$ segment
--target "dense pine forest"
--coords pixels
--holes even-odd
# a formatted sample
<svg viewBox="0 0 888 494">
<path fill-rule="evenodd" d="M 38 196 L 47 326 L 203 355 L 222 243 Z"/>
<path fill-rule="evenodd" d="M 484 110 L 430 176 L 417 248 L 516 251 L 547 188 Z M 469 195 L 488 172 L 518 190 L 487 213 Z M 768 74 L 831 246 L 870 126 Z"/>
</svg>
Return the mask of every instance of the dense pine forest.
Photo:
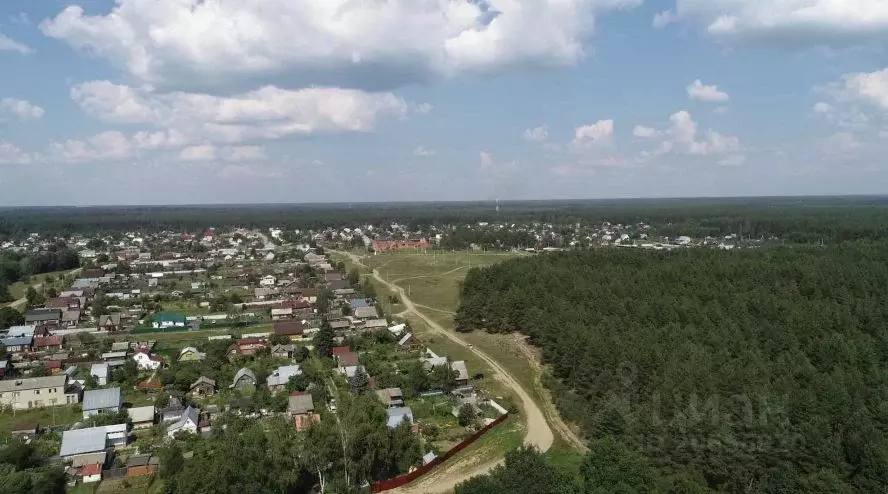
<svg viewBox="0 0 888 494">
<path fill-rule="evenodd" d="M 675 491 L 659 480 L 680 477 L 684 486 L 680 491 L 707 489 L 728 492 L 885 492 L 888 481 L 888 243 L 855 243 L 829 247 L 799 247 L 721 251 L 702 249 L 656 252 L 628 249 L 607 249 L 537 256 L 472 270 L 465 280 L 456 322 L 460 331 L 522 332 L 540 347 L 552 373 L 550 381 L 561 413 L 581 426 L 592 445 L 606 441 L 649 473 L 620 475 L 621 482 L 646 479 L 642 484 L 609 487 L 630 492 Z M 587 481 L 585 491 L 595 491 L 594 483 Z"/>
</svg>

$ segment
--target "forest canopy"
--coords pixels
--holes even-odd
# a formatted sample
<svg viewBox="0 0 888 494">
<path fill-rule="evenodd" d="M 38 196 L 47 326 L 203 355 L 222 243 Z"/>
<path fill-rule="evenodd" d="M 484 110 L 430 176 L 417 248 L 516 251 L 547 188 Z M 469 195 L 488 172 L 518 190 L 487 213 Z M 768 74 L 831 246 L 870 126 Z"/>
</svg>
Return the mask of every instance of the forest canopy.
<svg viewBox="0 0 888 494">
<path fill-rule="evenodd" d="M 32 233 L 57 234 L 168 230 L 197 232 L 210 227 L 232 227 L 302 229 L 323 229 L 328 227 L 360 224 L 387 225 L 393 222 L 404 224 L 415 230 L 431 225 L 469 225 L 482 222 L 570 224 L 609 222 L 616 224 L 646 223 L 652 225 L 656 234 L 673 237 L 687 235 L 694 237 L 714 236 L 732 233 L 754 238 L 775 236 L 793 243 L 838 242 L 849 240 L 885 238 L 888 234 L 888 197 L 827 197 L 676 199 L 584 200 L 554 201 L 500 201 L 498 209 L 492 201 L 432 203 L 361 203 L 234 205 L 59 207 L 29 208 L 0 208 L 0 240 Z M 485 239 L 472 237 L 462 239 L 458 236 L 453 247 L 464 248 L 465 241 L 484 243 Z M 527 239 L 511 239 L 512 245 L 527 244 Z"/>
<path fill-rule="evenodd" d="M 734 492 L 877 492 L 888 486 L 888 346 L 885 329 L 888 324 L 888 244 L 878 243 L 830 247 L 782 248 L 723 251 L 703 249 L 657 252 L 628 249 L 606 249 L 523 258 L 468 272 L 456 320 L 459 331 L 523 332 L 540 347 L 553 375 L 549 380 L 562 414 L 581 425 L 589 441 L 611 440 L 642 455 L 662 479 L 678 474 L 715 490 Z"/>
</svg>

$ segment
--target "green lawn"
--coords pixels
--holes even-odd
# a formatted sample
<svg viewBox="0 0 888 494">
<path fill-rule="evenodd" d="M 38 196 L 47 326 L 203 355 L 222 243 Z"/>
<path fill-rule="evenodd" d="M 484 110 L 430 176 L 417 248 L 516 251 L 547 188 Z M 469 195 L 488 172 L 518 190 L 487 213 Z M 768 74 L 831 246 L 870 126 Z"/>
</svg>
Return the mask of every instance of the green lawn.
<svg viewBox="0 0 888 494">
<path fill-rule="evenodd" d="M 187 316 L 202 316 L 211 314 L 210 308 L 203 308 L 198 306 L 196 302 L 180 300 L 174 301 L 166 301 L 161 304 L 164 311 L 178 313 Z"/>
<path fill-rule="evenodd" d="M 6 410 L 0 411 L 0 431 L 8 431 L 16 425 L 25 424 L 38 424 L 42 427 L 55 426 L 68 426 L 83 419 L 82 410 L 79 405 L 71 405 L 69 406 L 61 406 L 41 408 L 26 410 Z"/>
<path fill-rule="evenodd" d="M 367 257 L 362 260 L 367 265 L 378 270 L 381 276 L 388 281 L 404 288 L 414 303 L 448 311 L 455 311 L 459 301 L 459 284 L 472 267 L 485 266 L 513 258 L 519 255 L 506 253 L 500 254 L 479 254 L 467 252 L 457 252 L 455 253 L 418 254 L 381 254 Z"/>
<path fill-rule="evenodd" d="M 57 280 L 61 276 L 71 273 L 74 270 L 63 270 L 54 272 L 39 274 L 31 276 L 27 283 L 20 281 L 9 285 L 8 289 L 10 294 L 14 299 L 18 299 L 24 297 L 26 291 L 29 286 L 43 283 L 46 278 L 50 276 Z"/>
</svg>

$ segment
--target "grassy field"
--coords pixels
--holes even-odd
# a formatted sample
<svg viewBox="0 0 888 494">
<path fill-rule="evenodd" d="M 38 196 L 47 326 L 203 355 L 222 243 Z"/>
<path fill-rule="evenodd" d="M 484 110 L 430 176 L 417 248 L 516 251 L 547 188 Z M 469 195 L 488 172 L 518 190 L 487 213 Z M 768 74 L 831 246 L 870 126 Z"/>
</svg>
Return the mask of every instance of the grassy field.
<svg viewBox="0 0 888 494">
<path fill-rule="evenodd" d="M 209 308 L 203 308 L 190 301 L 177 300 L 175 301 L 166 301 L 161 304 L 164 311 L 178 313 L 187 316 L 202 316 L 209 315 L 211 312 Z"/>
<path fill-rule="evenodd" d="M 47 277 L 52 277 L 57 280 L 61 276 L 71 273 L 74 270 L 65 270 L 40 274 L 31 276 L 27 283 L 20 281 L 9 285 L 8 289 L 10 294 L 14 299 L 18 299 L 24 297 L 26 291 L 29 286 L 43 283 Z"/>
<path fill-rule="evenodd" d="M 424 254 L 381 254 L 367 257 L 362 261 L 372 268 L 377 269 L 382 277 L 388 281 L 404 288 L 413 303 L 445 311 L 455 311 L 459 302 L 459 286 L 469 269 L 492 264 L 516 257 L 521 254 L 503 254 L 458 252 L 456 253 Z"/>
<path fill-rule="evenodd" d="M 75 404 L 68 406 L 61 406 L 20 410 L 15 411 L 6 409 L 0 411 L 0 431 L 10 431 L 14 426 L 26 424 L 32 425 L 37 424 L 43 427 L 70 425 L 82 420 L 83 417 L 81 408 Z"/>
</svg>

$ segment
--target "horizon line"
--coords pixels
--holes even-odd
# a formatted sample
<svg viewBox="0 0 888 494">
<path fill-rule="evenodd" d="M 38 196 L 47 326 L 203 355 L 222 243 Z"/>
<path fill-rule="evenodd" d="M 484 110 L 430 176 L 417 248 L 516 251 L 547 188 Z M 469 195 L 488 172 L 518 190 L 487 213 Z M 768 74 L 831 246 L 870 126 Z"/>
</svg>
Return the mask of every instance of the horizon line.
<svg viewBox="0 0 888 494">
<path fill-rule="evenodd" d="M 783 195 L 713 196 L 656 196 L 585 198 L 514 199 L 429 200 L 361 201 L 322 201 L 300 202 L 263 202 L 225 203 L 219 202 L 197 203 L 119 204 L 95 204 L 87 205 L 65 204 L 37 205 L 0 205 L 0 211 L 8 210 L 68 208 L 79 209 L 116 208 L 153 208 L 176 207 L 194 208 L 205 207 L 227 207 L 238 206 L 245 207 L 302 206 L 343 206 L 348 207 L 356 205 L 406 205 L 449 204 L 447 205 L 497 203 L 501 205 L 519 203 L 558 203 L 654 201 L 730 200 L 805 199 L 845 199 L 888 198 L 888 194 L 834 194 L 822 195 L 800 194 L 785 194 Z"/>
</svg>

